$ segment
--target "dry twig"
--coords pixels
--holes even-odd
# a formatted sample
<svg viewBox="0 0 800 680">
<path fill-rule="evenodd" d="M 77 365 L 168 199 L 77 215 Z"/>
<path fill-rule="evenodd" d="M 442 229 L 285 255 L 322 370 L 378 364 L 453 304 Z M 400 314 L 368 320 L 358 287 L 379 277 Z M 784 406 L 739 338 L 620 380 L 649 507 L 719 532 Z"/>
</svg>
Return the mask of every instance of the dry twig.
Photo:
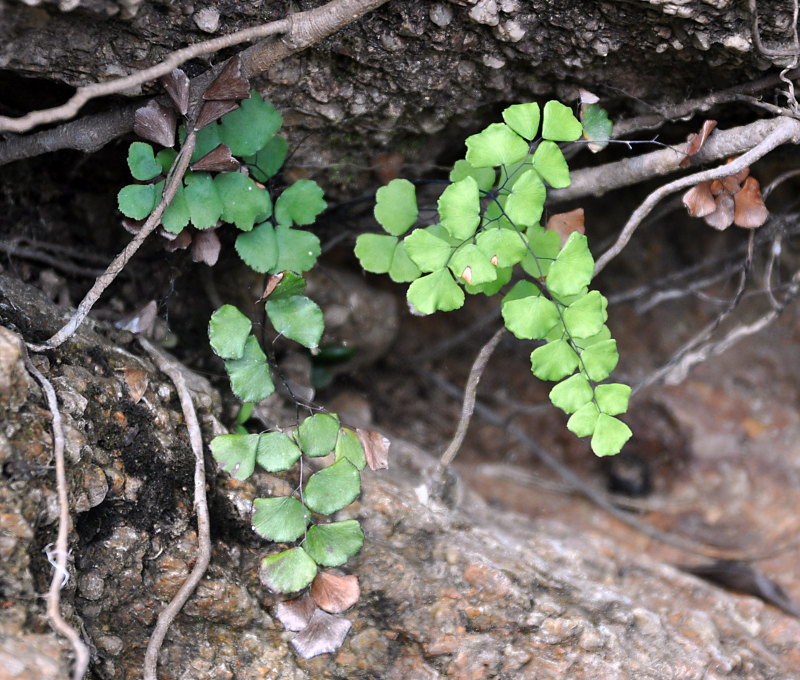
<svg viewBox="0 0 800 680">
<path fill-rule="evenodd" d="M 472 366 L 469 374 L 462 404 L 462 413 L 454 437 L 440 458 L 440 465 L 445 468 L 451 464 L 462 444 L 472 416 L 476 400 L 476 394 L 478 385 L 489 359 L 505 333 L 505 327 L 501 326 L 481 349 Z"/>
<path fill-rule="evenodd" d="M 89 654 L 79 635 L 63 618 L 60 611 L 60 593 L 69 578 L 67 567 L 69 521 L 69 506 L 64 453 L 65 443 L 61 418 L 56 395 L 51 383 L 34 365 L 28 356 L 24 344 L 20 342 L 23 359 L 27 370 L 39 383 L 45 396 L 52 417 L 53 439 L 53 454 L 55 462 L 57 492 L 59 513 L 58 530 L 55 550 L 47 550 L 47 556 L 54 568 L 54 572 L 49 589 L 47 601 L 47 613 L 54 628 L 68 639 L 74 651 L 75 657 L 73 680 L 81 680 L 85 674 L 89 663 Z"/>
<path fill-rule="evenodd" d="M 600 166 L 570 171 L 571 185 L 565 188 L 548 191 L 548 206 L 588 196 L 599 196 L 608 192 L 680 171 L 680 163 L 686 156 L 687 144 L 680 144 L 668 148 Z M 795 132 L 776 145 L 800 139 L 800 122 L 784 117 L 758 120 L 750 124 L 726 130 L 715 129 L 697 153 L 691 157 L 693 167 L 748 152 L 754 148 L 754 140 L 765 140 L 779 129 L 785 132 L 795 123 Z"/>
<path fill-rule="evenodd" d="M 177 389 L 195 459 L 194 488 L 194 505 L 197 517 L 198 535 L 198 549 L 196 563 L 191 573 L 173 599 L 160 613 L 147 647 L 144 663 L 144 680 L 156 680 L 158 654 L 169 627 L 202 578 L 209 564 L 211 553 L 210 524 L 206 493 L 206 484 L 202 435 L 193 403 L 180 366 L 175 360 L 169 358 L 141 336 L 139 342 L 162 372 L 169 376 Z"/>
<path fill-rule="evenodd" d="M 596 261 L 595 276 L 615 257 L 622 251 L 635 231 L 644 219 L 663 198 L 670 194 L 706 181 L 723 178 L 736 173 L 749 166 L 775 148 L 789 142 L 796 143 L 800 142 L 800 121 L 786 117 L 777 119 L 771 131 L 754 146 L 747 152 L 722 166 L 683 177 L 661 186 L 650 194 L 640 206 L 634 211 L 614 244 Z M 716 131 L 705 144 L 701 151 L 716 137 Z"/>
</svg>

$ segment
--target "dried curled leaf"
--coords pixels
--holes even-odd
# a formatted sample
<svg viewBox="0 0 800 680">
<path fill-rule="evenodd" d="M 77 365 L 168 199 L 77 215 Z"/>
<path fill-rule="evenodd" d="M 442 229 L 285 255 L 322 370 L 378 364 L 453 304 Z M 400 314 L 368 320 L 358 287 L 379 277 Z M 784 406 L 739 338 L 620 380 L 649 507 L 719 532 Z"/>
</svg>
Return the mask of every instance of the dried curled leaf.
<svg viewBox="0 0 800 680">
<path fill-rule="evenodd" d="M 277 606 L 276 611 L 276 616 L 286 629 L 290 631 L 296 632 L 304 630 L 308 625 L 316 608 L 312 597 L 310 591 L 305 591 L 300 597 L 285 601 L 280 602 Z"/>
<path fill-rule="evenodd" d="M 388 468 L 388 454 L 391 442 L 388 438 L 374 431 L 357 428 L 356 432 L 361 442 L 364 447 L 367 464 L 371 470 L 384 469 Z"/>
<path fill-rule="evenodd" d="M 733 223 L 734 217 L 734 199 L 730 194 L 722 192 L 715 199 L 716 210 L 704 218 L 705 222 L 710 226 L 721 231 L 726 229 Z"/>
<path fill-rule="evenodd" d="M 560 235 L 562 249 L 571 234 L 577 232 L 581 234 L 585 234 L 585 220 L 583 208 L 578 208 L 571 211 L 552 215 L 548 220 L 546 226 L 546 230 L 555 231 Z"/>
<path fill-rule="evenodd" d="M 705 142 L 709 135 L 718 122 L 714 120 L 706 120 L 703 125 L 699 133 L 691 133 L 687 139 L 686 157 L 681 161 L 680 166 L 682 169 L 688 167 L 691 161 L 691 157 L 699 151 Z"/>
<path fill-rule="evenodd" d="M 180 69 L 174 69 L 169 75 L 164 76 L 160 79 L 163 86 L 178 110 L 183 115 L 187 114 L 188 109 L 190 89 L 189 79 L 185 72 Z"/>
<path fill-rule="evenodd" d="M 744 228 L 756 228 L 762 226 L 766 221 L 769 215 L 769 211 L 765 206 L 758 181 L 753 177 L 748 177 L 745 181 L 741 189 L 734 197 L 734 223 L 738 226 Z"/>
<path fill-rule="evenodd" d="M 245 99 L 249 97 L 250 91 L 250 85 L 248 80 L 241 75 L 241 58 L 237 55 L 229 60 L 220 73 L 203 95 L 203 100 L 228 100 Z"/>
<path fill-rule="evenodd" d="M 717 208 L 715 200 L 711 190 L 711 182 L 703 182 L 688 190 L 683 196 L 682 201 L 688 211 L 690 216 L 695 217 L 704 217 L 714 212 Z"/>
<path fill-rule="evenodd" d="M 194 236 L 192 244 L 191 254 L 193 262 L 202 262 L 210 266 L 216 265 L 221 247 L 221 243 L 214 229 L 206 230 L 198 231 Z"/>
<path fill-rule="evenodd" d="M 320 609 L 316 609 L 307 627 L 298 635 L 294 637 L 291 641 L 297 652 L 305 660 L 321 654 L 334 652 L 341 646 L 351 626 L 351 622 L 345 618 L 328 614 Z"/>
<path fill-rule="evenodd" d="M 239 106 L 234 100 L 226 100 L 222 101 L 207 101 L 203 106 L 195 125 L 195 130 L 199 130 L 225 115 L 239 108 Z"/>
</svg>

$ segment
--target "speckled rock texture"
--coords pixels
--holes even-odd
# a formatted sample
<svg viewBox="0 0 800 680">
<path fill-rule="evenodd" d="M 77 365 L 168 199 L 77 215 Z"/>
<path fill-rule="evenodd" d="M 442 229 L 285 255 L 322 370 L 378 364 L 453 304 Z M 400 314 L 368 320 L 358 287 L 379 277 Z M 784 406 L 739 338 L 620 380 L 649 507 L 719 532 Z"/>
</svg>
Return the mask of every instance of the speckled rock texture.
<svg viewBox="0 0 800 680">
<path fill-rule="evenodd" d="M 748 81 L 774 65 L 754 50 L 751 35 L 752 18 L 745 3 L 726 0 L 595 2 L 536 0 L 394 0 L 313 47 L 277 64 L 255 82 L 283 114 L 294 141 L 304 141 L 291 160 L 329 186 L 358 185 L 368 176 L 374 157 L 384 152 L 401 153 L 407 166 L 453 157 L 466 134 L 495 119 L 501 105 L 555 96 L 574 103 L 579 86 L 599 93 L 605 105 L 622 106 L 624 111 L 651 113 L 665 104 Z M 62 101 L 70 88 L 54 89 L 53 84 L 79 85 L 106 80 L 150 65 L 178 47 L 285 16 L 287 4 L 272 0 L 199 2 L 150 0 L 79 0 L 6 2 L 0 4 L 0 90 L 4 105 L 17 113 Z M 789 4 L 759 2 L 762 41 L 771 49 L 784 49 L 791 39 Z M 197 60 L 186 67 L 193 74 L 201 72 L 220 57 Z M 323 3 L 303 0 L 292 5 L 300 11 Z M 16 81 L 15 76 L 50 81 Z"/>
<path fill-rule="evenodd" d="M 491 509 L 468 489 L 459 485 L 450 506 L 425 504 L 419 487 L 432 471 L 433 459 L 417 448 L 396 439 L 389 471 L 364 475 L 364 494 L 340 516 L 361 519 L 367 538 L 364 549 L 346 568 L 360 577 L 362 600 L 346 614 L 354 625 L 339 652 L 302 661 L 294 655 L 288 634 L 273 617 L 277 598 L 257 583 L 257 563 L 268 548 L 249 531 L 251 501 L 284 482 L 264 474 L 239 483 L 209 471 L 214 556 L 207 574 L 170 631 L 160 658 L 160 679 L 348 678 L 353 679 L 492 678 L 648 680 L 729 678 L 775 680 L 797 677 L 800 622 L 752 598 L 732 595 L 622 546 L 597 531 L 582 532 L 555 520 L 533 520 Z M 193 565 L 197 541 L 190 494 L 192 458 L 174 388 L 142 357 L 132 336 L 100 326 L 81 330 L 67 346 L 33 359 L 55 384 L 65 421 L 71 520 L 71 577 L 63 592 L 63 611 L 92 650 L 91 678 L 140 678 L 143 652 L 156 617 Z M 48 414 L 38 390 L 21 364 L 19 334 L 40 341 L 64 316 L 32 288 L 0 276 L 0 409 L 4 415 L 0 441 L 0 589 L 0 667 L 8 678 L 66 678 L 70 653 L 48 626 L 39 594 L 46 590 L 51 572 L 43 551 L 54 539 L 56 517 Z M 205 380 L 194 376 L 191 385 L 206 439 L 220 430 L 218 397 Z"/>
</svg>

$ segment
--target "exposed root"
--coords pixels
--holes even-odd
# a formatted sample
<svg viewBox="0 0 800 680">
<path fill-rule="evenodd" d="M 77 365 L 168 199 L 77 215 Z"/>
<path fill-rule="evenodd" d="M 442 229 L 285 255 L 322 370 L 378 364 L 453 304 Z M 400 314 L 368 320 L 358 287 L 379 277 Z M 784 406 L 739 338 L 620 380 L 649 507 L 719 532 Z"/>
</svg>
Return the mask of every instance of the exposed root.
<svg viewBox="0 0 800 680">
<path fill-rule="evenodd" d="M 53 442 L 53 453 L 55 464 L 59 514 L 57 539 L 54 550 L 48 546 L 47 557 L 54 570 L 47 598 L 47 613 L 53 628 L 67 638 L 73 648 L 75 657 L 72 679 L 81 680 L 87 671 L 89 660 L 89 652 L 76 631 L 62 617 L 60 609 L 60 592 L 69 579 L 69 572 L 67 568 L 68 555 L 69 507 L 64 454 L 65 444 L 61 417 L 54 388 L 48 379 L 33 365 L 22 344 L 22 354 L 27 371 L 40 383 L 52 416 Z"/>
<path fill-rule="evenodd" d="M 143 671 L 144 680 L 156 680 L 158 655 L 167 631 L 169 627 L 202 578 L 209 564 L 211 553 L 210 522 L 207 502 L 203 444 L 201 431 L 190 393 L 187 388 L 181 368 L 176 361 L 168 357 L 145 339 L 140 337 L 139 341 L 159 369 L 173 380 L 178 393 L 195 459 L 194 488 L 194 505 L 197 516 L 198 536 L 198 551 L 195 565 L 189 576 L 173 599 L 160 613 L 146 650 Z"/>
</svg>

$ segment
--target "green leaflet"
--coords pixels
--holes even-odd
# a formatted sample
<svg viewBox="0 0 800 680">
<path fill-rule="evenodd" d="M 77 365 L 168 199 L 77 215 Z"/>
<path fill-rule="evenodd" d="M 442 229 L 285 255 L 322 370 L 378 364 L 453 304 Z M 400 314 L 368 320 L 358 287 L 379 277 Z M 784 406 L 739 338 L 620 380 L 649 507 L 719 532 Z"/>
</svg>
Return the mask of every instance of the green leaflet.
<svg viewBox="0 0 800 680">
<path fill-rule="evenodd" d="M 268 102 L 264 102 L 259 93 L 253 89 L 250 99 L 242 100 L 238 109 L 223 116 L 219 123 L 206 126 L 211 128 L 218 126 L 219 140 L 230 148 L 233 156 L 246 157 L 255 154 L 266 145 L 269 140 L 280 128 L 282 124 L 281 114 Z M 215 143 L 208 151 L 216 147 Z"/>
<path fill-rule="evenodd" d="M 300 444 L 304 453 L 311 457 L 325 456 L 333 451 L 336 444 L 340 426 L 338 418 L 335 414 L 317 414 L 306 419 L 300 424 L 299 431 Z"/>
<path fill-rule="evenodd" d="M 536 377 L 545 380 L 560 380 L 571 374 L 577 368 L 579 361 L 578 356 L 566 339 L 555 340 L 535 349 L 531 354 L 532 371 Z"/>
<path fill-rule="evenodd" d="M 292 438 L 282 432 L 269 432 L 258 435 L 258 444 L 256 454 L 256 463 L 269 472 L 277 472 L 290 469 L 298 460 L 302 453 Z"/>
<path fill-rule="evenodd" d="M 497 277 L 497 269 L 490 259 L 478 246 L 469 243 L 456 250 L 450 260 L 449 267 L 454 276 L 470 284 L 478 285 L 494 281 Z"/>
<path fill-rule="evenodd" d="M 347 459 L 341 459 L 328 467 L 312 475 L 307 484 L 304 495 L 304 500 L 308 508 L 315 512 L 326 514 L 331 514 L 345 507 L 354 501 L 360 493 L 360 474 L 357 468 Z"/>
<path fill-rule="evenodd" d="M 328 567 L 335 567 L 343 564 L 360 550 L 364 541 L 364 535 L 357 520 L 346 520 L 344 521 L 315 525 L 309 529 L 306 541 L 306 550 L 316 563 Z"/>
<path fill-rule="evenodd" d="M 191 222 L 196 229 L 207 229 L 215 226 L 222 215 L 224 205 L 211 175 L 207 173 L 196 173 L 190 178 L 186 177 L 184 194 L 189 210 Z"/>
<path fill-rule="evenodd" d="M 417 220 L 418 212 L 415 187 L 410 181 L 403 179 L 394 179 L 387 185 L 378 189 L 376 196 L 376 203 L 374 211 L 374 216 L 388 234 L 395 236 L 403 235 Z"/>
<path fill-rule="evenodd" d="M 583 128 L 580 122 L 573 114 L 570 108 L 555 100 L 551 100 L 545 104 L 544 109 L 542 132 L 542 136 L 547 140 L 567 142 L 574 141 L 580 138 L 583 132 Z"/>
<path fill-rule="evenodd" d="M 241 358 L 228 360 L 224 363 L 231 382 L 232 389 L 236 396 L 243 401 L 259 402 L 269 396 L 274 390 L 266 357 L 254 335 L 250 335 L 247 339 Z"/>
<path fill-rule="evenodd" d="M 606 414 L 612 416 L 621 414 L 627 411 L 631 390 L 631 388 L 627 385 L 616 383 L 608 384 L 598 385 L 595 391 L 595 397 L 601 411 Z"/>
<path fill-rule="evenodd" d="M 586 338 L 593 336 L 601 330 L 607 318 L 607 300 L 597 291 L 591 291 L 572 302 L 563 312 L 564 323 L 569 332 L 573 337 Z"/>
<path fill-rule="evenodd" d="M 323 192 L 317 183 L 310 180 L 300 179 L 284 190 L 275 203 L 274 212 L 275 218 L 279 225 L 288 227 L 294 225 L 308 225 L 313 223 L 317 217 L 327 206 L 323 196 Z"/>
<path fill-rule="evenodd" d="M 436 225 L 422 229 L 417 229 L 405 238 L 403 242 L 407 255 L 422 272 L 431 272 L 442 269 L 447 263 L 454 249 L 453 243 L 447 232 L 440 226 Z"/>
<path fill-rule="evenodd" d="M 352 430 L 348 428 L 342 428 L 339 432 L 334 451 L 336 460 L 345 459 L 349 460 L 357 469 L 361 470 L 365 468 L 367 463 L 363 445 L 357 434 Z"/>
<path fill-rule="evenodd" d="M 145 219 L 151 213 L 155 207 L 157 202 L 157 194 L 155 185 L 149 184 L 144 185 L 129 185 L 122 188 L 118 194 L 118 206 L 120 211 L 126 216 L 132 219 L 141 220 Z"/>
<path fill-rule="evenodd" d="M 219 173 L 214 179 L 214 183 L 223 205 L 222 216 L 223 221 L 235 224 L 241 231 L 251 231 L 257 217 L 264 219 L 271 214 L 271 203 L 267 192 L 257 186 L 254 181 L 240 172 Z"/>
<path fill-rule="evenodd" d="M 538 174 L 551 186 L 555 188 L 563 188 L 569 186 L 571 182 L 569 175 L 569 170 L 565 159 L 562 152 L 554 142 L 546 140 L 540 143 L 533 155 L 533 165 Z"/>
<path fill-rule="evenodd" d="M 539 127 L 540 117 L 540 111 L 538 103 L 528 103 L 509 106 L 503 111 L 502 115 L 504 120 L 508 126 L 525 139 L 529 141 L 535 139 Z"/>
<path fill-rule="evenodd" d="M 632 436 L 632 432 L 627 425 L 615 417 L 600 413 L 597 420 L 594 431 L 592 435 L 591 446 L 594 453 L 598 456 L 614 455 L 619 452 L 627 440 Z"/>
<path fill-rule="evenodd" d="M 238 235 L 235 242 L 235 248 L 241 259 L 252 269 L 257 272 L 265 273 L 274 269 L 278 259 L 278 244 L 274 227 L 268 223 L 264 223 L 257 226 L 250 231 Z"/>
<path fill-rule="evenodd" d="M 473 235 L 480 221 L 480 205 L 478 185 L 474 177 L 468 176 L 448 186 L 438 200 L 438 209 L 441 224 L 454 239 L 461 240 L 467 239 Z"/>
<path fill-rule="evenodd" d="M 549 395 L 552 403 L 563 411 L 568 414 L 572 414 L 591 401 L 594 393 L 588 380 L 582 374 L 576 374 L 560 382 L 551 390 Z"/>
<path fill-rule="evenodd" d="M 502 314 L 506 327 L 517 337 L 521 339 L 543 339 L 552 328 L 561 321 L 556 305 L 551 301 L 543 297 L 539 289 L 533 284 L 527 281 L 519 281 L 503 299 L 502 306 Z"/>
<path fill-rule="evenodd" d="M 579 293 L 590 283 L 594 270 L 594 262 L 588 247 L 586 236 L 574 231 L 570 236 L 549 269 L 547 276 L 547 286 L 558 297 L 573 295 Z"/>
<path fill-rule="evenodd" d="M 465 159 L 461 159 L 455 163 L 449 175 L 450 182 L 457 182 L 468 176 L 472 177 L 477 183 L 479 190 L 484 191 L 489 191 L 494 185 L 496 181 L 496 172 L 492 167 L 480 168 L 475 168 Z"/>
<path fill-rule="evenodd" d="M 308 297 L 297 295 L 291 297 L 268 300 L 266 304 L 267 315 L 274 328 L 282 335 L 299 343 L 305 347 L 313 349 L 318 347 L 324 328 L 323 314 L 319 306 Z"/>
<path fill-rule="evenodd" d="M 546 195 L 546 190 L 537 172 L 532 169 L 527 169 L 519 177 L 506 201 L 505 212 L 509 219 L 519 227 L 526 227 L 538 224 L 541 217 Z"/>
<path fill-rule="evenodd" d="M 141 142 L 133 142 L 129 148 L 127 162 L 132 175 L 136 179 L 142 181 L 147 181 L 156 177 L 161 174 L 163 170 L 161 165 L 154 156 L 153 147 L 149 144 Z"/>
<path fill-rule="evenodd" d="M 415 280 L 409 287 L 407 295 L 408 302 L 412 304 L 416 312 L 424 315 L 431 314 L 436 311 L 449 311 L 460 308 L 463 304 L 465 298 L 463 289 L 455 282 L 449 270 L 442 268 Z"/>
<path fill-rule="evenodd" d="M 258 446 L 258 435 L 244 435 L 235 434 L 231 435 L 220 435 L 214 438 L 211 443 L 212 454 L 217 463 L 221 465 L 223 470 L 229 473 L 237 479 L 242 480 L 246 479 L 252 475 L 255 468 L 256 455 Z"/>
<path fill-rule="evenodd" d="M 304 535 L 310 518 L 309 514 L 297 499 L 290 497 L 277 497 L 273 498 L 258 498 L 253 501 L 255 512 L 252 519 L 253 529 L 262 537 L 275 542 L 291 542 Z"/>
<path fill-rule="evenodd" d="M 263 584 L 274 592 L 289 593 L 300 591 L 310 585 L 317 573 L 317 565 L 304 549 L 298 547 L 287 550 L 277 554 L 267 556 L 262 560 L 259 571 L 259 577 Z"/>
<path fill-rule="evenodd" d="M 489 168 L 497 166 L 510 165 L 520 161 L 528 154 L 529 144 L 508 126 L 500 123 L 495 123 L 490 125 L 482 132 L 467 138 L 466 143 L 467 149 L 466 160 L 475 168 Z"/>
<path fill-rule="evenodd" d="M 208 333 L 212 348 L 217 355 L 224 359 L 240 359 L 244 353 L 246 344 L 252 325 L 250 319 L 243 314 L 233 305 L 224 305 L 213 313 L 210 320 Z"/>
</svg>

